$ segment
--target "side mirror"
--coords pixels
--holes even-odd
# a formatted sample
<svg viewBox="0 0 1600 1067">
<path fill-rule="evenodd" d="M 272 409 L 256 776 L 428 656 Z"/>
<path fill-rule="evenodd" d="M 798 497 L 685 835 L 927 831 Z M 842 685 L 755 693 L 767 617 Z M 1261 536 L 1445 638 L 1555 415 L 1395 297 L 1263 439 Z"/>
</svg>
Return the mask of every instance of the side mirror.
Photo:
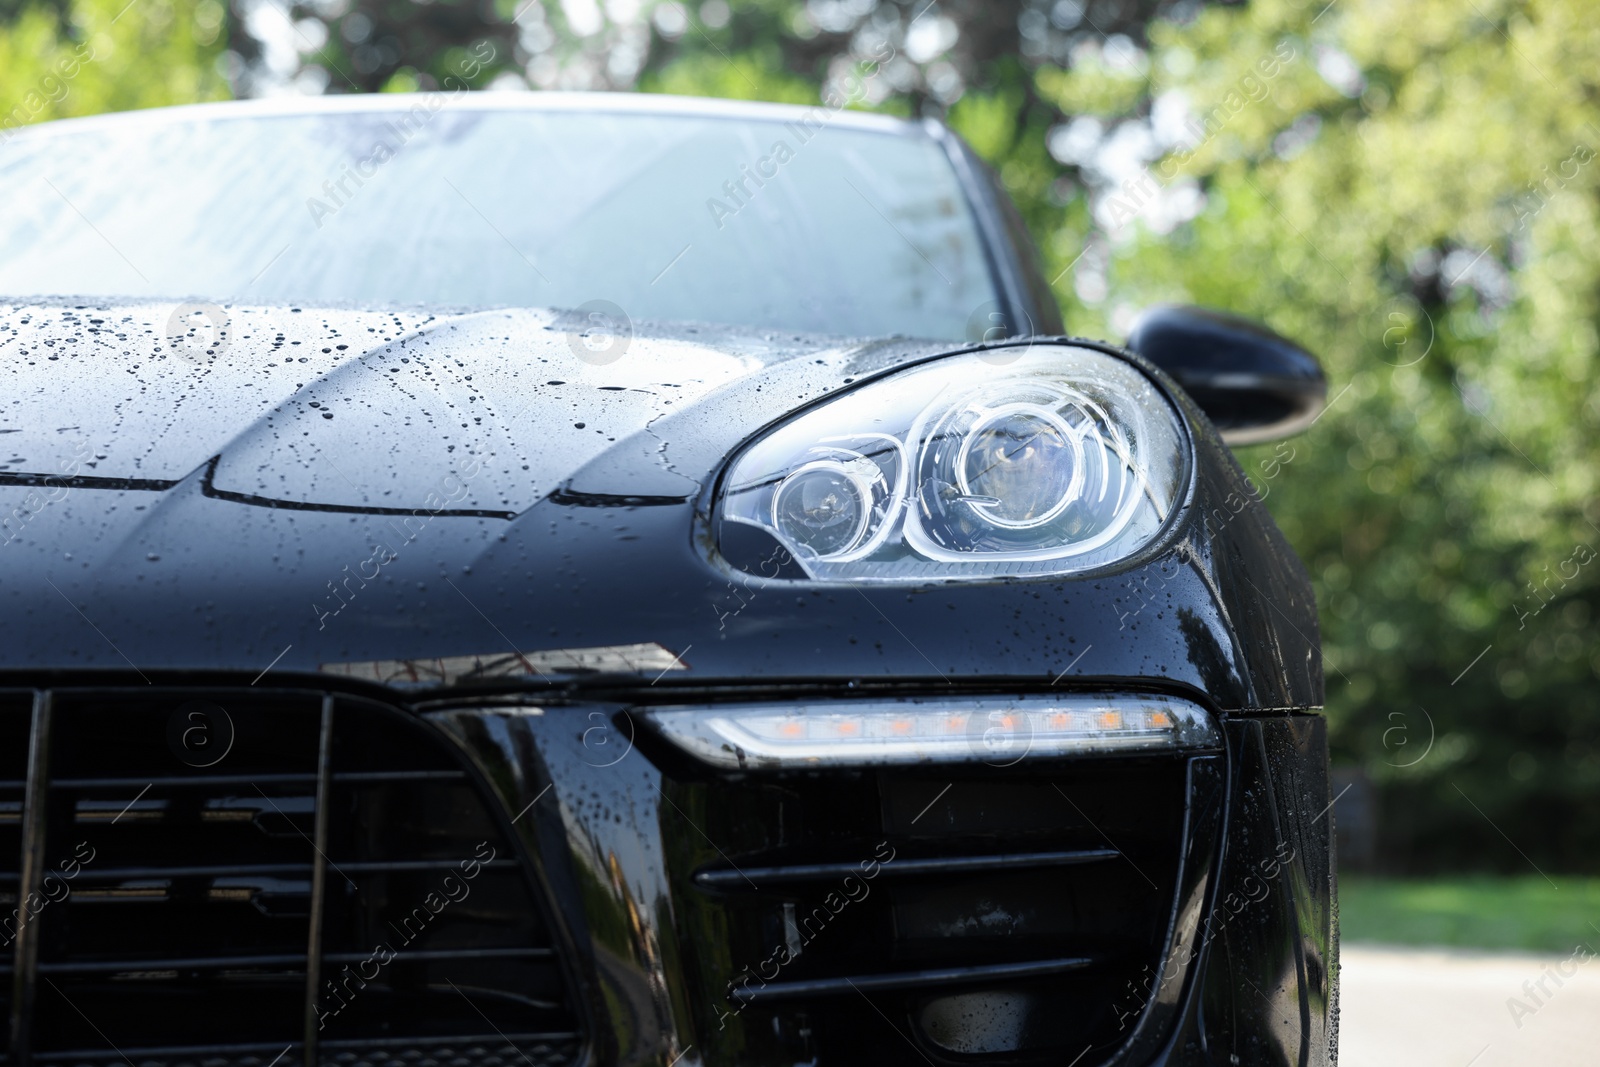
<svg viewBox="0 0 1600 1067">
<path fill-rule="evenodd" d="M 1326 404 L 1327 380 L 1317 359 L 1298 345 L 1254 322 L 1219 312 L 1194 307 L 1157 306 L 1142 313 L 1131 330 L 1126 347 L 1150 360 L 1176 380 L 1215 424 L 1228 445 L 1254 444 L 1284 438 L 1304 430 L 1321 412 Z"/>
</svg>

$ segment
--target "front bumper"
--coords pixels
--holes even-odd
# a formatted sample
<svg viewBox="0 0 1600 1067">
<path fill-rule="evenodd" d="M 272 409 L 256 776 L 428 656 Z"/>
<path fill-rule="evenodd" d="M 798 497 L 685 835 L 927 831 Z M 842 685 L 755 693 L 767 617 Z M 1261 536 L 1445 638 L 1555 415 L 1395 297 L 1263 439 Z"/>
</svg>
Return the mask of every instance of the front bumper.
<svg viewBox="0 0 1600 1067">
<path fill-rule="evenodd" d="M 364 1063 L 404 1054 L 468 1063 L 610 1064 L 1017 1063 L 1332 1065 L 1336 951 L 1323 723 L 1318 715 L 1220 716 L 1222 744 L 1165 753 L 759 774 L 713 772 L 636 725 L 644 702 L 682 699 L 648 689 L 540 703 L 512 696 L 403 705 L 346 690 L 184 685 L 0 690 L 0 846 L 8 940 L 6 1064 L 111 1062 Z"/>
<path fill-rule="evenodd" d="M 511 812 L 534 806 L 522 830 L 556 892 L 555 908 L 579 947 L 595 1063 L 726 1064 L 868 1063 L 1153 1065 L 1232 1064 L 1331 1066 L 1336 1060 L 1336 925 L 1324 722 L 1318 714 L 1218 715 L 1224 742 L 1216 748 L 1069 759 L 747 774 L 707 769 L 641 726 L 640 702 L 665 696 L 633 692 L 595 704 L 441 708 L 427 713 L 479 759 Z"/>
</svg>

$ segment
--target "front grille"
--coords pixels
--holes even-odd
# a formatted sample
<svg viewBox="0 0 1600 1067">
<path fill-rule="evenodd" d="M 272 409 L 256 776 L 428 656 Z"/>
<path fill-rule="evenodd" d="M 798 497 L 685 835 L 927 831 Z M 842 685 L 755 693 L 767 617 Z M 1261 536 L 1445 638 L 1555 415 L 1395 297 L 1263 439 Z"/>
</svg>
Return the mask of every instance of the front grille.
<svg viewBox="0 0 1600 1067">
<path fill-rule="evenodd" d="M 0 997 L 9 1032 L 7 1067 L 29 1064 L 252 1065 L 554 1065 L 574 1062 L 581 1046 L 559 957 L 503 812 L 490 803 L 454 745 L 427 724 L 381 702 L 311 691 L 151 688 L 0 692 L 0 913 L 9 916 Z"/>
<path fill-rule="evenodd" d="M 698 1023 L 704 1045 L 733 1062 L 919 1062 L 963 1064 L 1103 1063 L 1130 1042 L 1177 927 L 1180 892 L 1195 876 L 1185 872 L 1185 847 L 1210 834 L 1191 822 L 1216 819 L 1220 780 L 1216 757 L 1065 760 L 1054 764 L 712 777 L 687 770 L 670 787 L 663 829 L 675 886 L 691 928 L 682 945 L 688 971 L 710 1006 Z"/>
</svg>

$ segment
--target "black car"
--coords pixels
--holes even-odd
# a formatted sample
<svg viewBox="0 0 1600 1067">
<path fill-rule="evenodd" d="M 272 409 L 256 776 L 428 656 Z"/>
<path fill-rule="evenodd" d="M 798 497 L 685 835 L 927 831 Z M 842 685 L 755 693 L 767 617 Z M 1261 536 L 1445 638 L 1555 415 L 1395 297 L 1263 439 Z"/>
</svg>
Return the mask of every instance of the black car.
<svg viewBox="0 0 1600 1067">
<path fill-rule="evenodd" d="M 1228 449 L 1301 429 L 1319 412 L 1326 386 L 1315 359 L 1276 335 L 1219 314 L 1167 306 L 1145 314 L 1125 346 L 1068 338 L 1027 234 L 994 176 L 943 126 L 845 112 L 640 95 L 434 94 L 197 106 L 55 123 L 17 133 L 0 155 L 0 876 L 6 1064 L 828 1065 L 1333 1065 L 1336 1056 L 1337 934 L 1318 621 L 1309 581 Z"/>
</svg>

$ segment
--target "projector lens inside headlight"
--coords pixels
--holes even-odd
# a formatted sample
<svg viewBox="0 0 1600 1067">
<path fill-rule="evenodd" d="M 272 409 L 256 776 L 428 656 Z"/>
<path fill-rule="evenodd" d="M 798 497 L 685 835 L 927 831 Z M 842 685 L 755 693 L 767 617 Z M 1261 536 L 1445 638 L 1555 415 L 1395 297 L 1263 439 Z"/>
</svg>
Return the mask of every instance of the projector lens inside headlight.
<svg viewBox="0 0 1600 1067">
<path fill-rule="evenodd" d="M 964 438 L 956 464 L 958 484 L 967 502 L 982 519 L 995 525 L 1019 529 L 1040 525 L 1054 518 L 1080 495 L 1083 476 L 1083 450 L 1072 430 L 1052 410 L 1034 405 L 1011 405 L 990 413 Z"/>
<path fill-rule="evenodd" d="M 863 490 L 847 469 L 834 462 L 820 461 L 805 466 L 785 477 L 774 493 L 773 524 L 786 540 L 820 557 L 826 557 L 847 551 L 859 542 L 868 516 Z"/>
<path fill-rule="evenodd" d="M 752 525 L 771 535 L 813 580 L 889 581 L 1062 575 L 1090 570 L 1122 560 L 1156 537 L 1179 502 L 1186 473 L 1186 438 L 1178 414 L 1154 383 L 1128 361 L 1070 344 L 1035 344 L 1003 368 L 969 354 L 934 361 L 867 383 L 789 421 L 746 448 L 730 467 L 718 505 L 719 522 Z"/>
<path fill-rule="evenodd" d="M 1204 709 L 1186 700 L 1154 695 L 1110 694 L 1015 698 L 978 697 L 964 700 L 838 701 L 812 705 L 736 705 L 654 709 L 645 715 L 659 732 L 678 747 L 705 763 L 730 769 L 791 769 L 817 765 L 850 766 L 962 761 L 1007 766 L 1023 760 L 1121 752 L 1216 747 L 1222 742 L 1216 725 Z"/>
</svg>

